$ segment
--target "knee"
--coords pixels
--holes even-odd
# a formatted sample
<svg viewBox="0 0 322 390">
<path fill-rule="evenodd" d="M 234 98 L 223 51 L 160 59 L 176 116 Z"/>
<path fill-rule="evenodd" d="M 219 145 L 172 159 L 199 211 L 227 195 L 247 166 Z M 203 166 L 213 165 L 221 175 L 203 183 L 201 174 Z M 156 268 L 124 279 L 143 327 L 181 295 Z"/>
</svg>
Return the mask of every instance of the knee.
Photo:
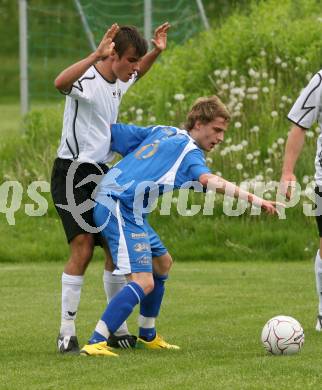
<svg viewBox="0 0 322 390">
<path fill-rule="evenodd" d="M 153 275 L 151 274 L 144 274 L 146 275 L 138 274 L 132 274 L 131 280 L 137 283 L 143 290 L 145 295 L 149 294 L 154 288 L 154 284 Z"/>
<path fill-rule="evenodd" d="M 159 260 L 154 263 L 154 272 L 157 274 L 163 275 L 167 275 L 169 273 L 172 266 L 173 262 L 171 255 L 168 253 L 166 254 L 158 259 Z"/>
</svg>

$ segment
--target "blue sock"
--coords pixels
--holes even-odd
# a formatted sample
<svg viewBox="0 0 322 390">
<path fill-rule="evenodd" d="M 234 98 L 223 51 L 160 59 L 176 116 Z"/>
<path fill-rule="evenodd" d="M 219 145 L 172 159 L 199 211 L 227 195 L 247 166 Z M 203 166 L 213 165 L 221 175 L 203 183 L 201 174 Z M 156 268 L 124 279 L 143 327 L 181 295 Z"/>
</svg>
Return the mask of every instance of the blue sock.
<svg viewBox="0 0 322 390">
<path fill-rule="evenodd" d="M 143 290 L 138 284 L 134 282 L 129 282 L 123 289 L 117 293 L 109 303 L 106 309 L 101 318 L 101 319 L 106 325 L 109 332 L 113 334 L 128 317 L 132 313 L 133 309 L 140 301 L 144 299 L 145 295 Z M 105 337 L 96 331 L 95 330 L 89 342 L 90 343 L 102 341 L 106 341 Z"/>
<path fill-rule="evenodd" d="M 141 301 L 140 308 L 140 312 L 141 316 L 151 318 L 156 318 L 159 313 L 165 289 L 164 283 L 168 277 L 167 275 L 161 275 L 153 274 L 154 282 L 154 288 L 151 293 L 150 293 Z M 156 331 L 155 327 L 151 328 L 144 327 L 140 326 L 139 329 L 139 337 L 145 339 L 146 341 L 150 341 L 154 339 L 156 335 Z"/>
</svg>

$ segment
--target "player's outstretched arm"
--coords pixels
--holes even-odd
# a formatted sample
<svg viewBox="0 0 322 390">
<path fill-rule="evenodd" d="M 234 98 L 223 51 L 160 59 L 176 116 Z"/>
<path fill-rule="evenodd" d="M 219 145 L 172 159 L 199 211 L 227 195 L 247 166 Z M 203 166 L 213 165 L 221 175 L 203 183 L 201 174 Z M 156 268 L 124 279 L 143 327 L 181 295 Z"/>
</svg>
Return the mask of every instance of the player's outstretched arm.
<svg viewBox="0 0 322 390">
<path fill-rule="evenodd" d="M 154 48 L 143 57 L 140 62 L 140 68 L 138 76 L 141 77 L 149 70 L 161 52 L 165 50 L 167 45 L 167 32 L 171 26 L 167 21 L 158 27 L 157 27 L 154 33 L 154 37 L 151 41 L 154 46 Z"/>
<path fill-rule="evenodd" d="M 305 130 L 297 126 L 293 126 L 290 131 L 286 144 L 281 178 L 280 181 L 280 186 L 279 190 L 281 194 L 286 195 L 287 198 L 290 198 L 291 194 L 291 188 L 295 186 L 296 178 L 294 174 L 294 169 L 297 161 L 302 151 L 305 140 Z"/>
<path fill-rule="evenodd" d="M 113 40 L 116 34 L 119 30 L 119 26 L 117 24 L 113 24 L 106 32 L 96 50 L 84 59 L 70 66 L 64 70 L 59 74 L 55 80 L 55 87 L 59 90 L 65 92 L 69 92 L 74 82 L 80 78 L 91 66 L 100 60 L 102 60 L 112 54 L 114 48 L 114 44 Z"/>
<path fill-rule="evenodd" d="M 281 203 L 273 201 L 268 201 L 261 198 L 240 188 L 234 184 L 226 180 L 219 176 L 212 174 L 204 174 L 199 177 L 199 182 L 206 188 L 213 191 L 228 195 L 230 197 L 238 198 L 246 201 L 254 205 L 263 209 L 266 213 L 271 214 L 277 214 L 278 212 L 276 206 L 284 207 L 285 206 Z"/>
</svg>

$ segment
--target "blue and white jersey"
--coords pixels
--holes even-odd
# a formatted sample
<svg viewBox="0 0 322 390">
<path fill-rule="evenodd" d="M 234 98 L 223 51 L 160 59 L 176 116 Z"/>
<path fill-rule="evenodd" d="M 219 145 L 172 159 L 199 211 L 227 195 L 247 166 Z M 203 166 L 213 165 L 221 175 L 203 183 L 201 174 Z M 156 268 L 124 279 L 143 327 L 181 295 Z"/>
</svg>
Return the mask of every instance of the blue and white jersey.
<svg viewBox="0 0 322 390">
<path fill-rule="evenodd" d="M 148 193 L 156 197 L 165 192 L 182 187 L 185 183 L 198 180 L 201 175 L 210 172 L 206 164 L 204 153 L 190 136 L 187 131 L 167 126 L 141 127 L 133 125 L 115 124 L 111 126 L 112 136 L 111 149 L 125 157 L 113 167 L 103 178 L 98 188 L 96 199 L 99 203 L 104 203 L 104 197 L 109 196 L 120 200 L 130 208 L 133 208 L 133 199 L 143 197 Z"/>
</svg>

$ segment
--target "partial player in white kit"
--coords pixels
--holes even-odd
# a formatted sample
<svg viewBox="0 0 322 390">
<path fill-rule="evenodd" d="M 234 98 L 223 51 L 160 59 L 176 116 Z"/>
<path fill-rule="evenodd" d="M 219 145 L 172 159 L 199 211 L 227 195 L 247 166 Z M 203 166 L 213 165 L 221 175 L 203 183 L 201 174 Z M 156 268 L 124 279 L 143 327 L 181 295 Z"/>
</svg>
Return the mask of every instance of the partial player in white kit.
<svg viewBox="0 0 322 390">
<path fill-rule="evenodd" d="M 322 70 L 321 70 L 313 76 L 308 84 L 302 91 L 288 115 L 288 119 L 294 123 L 290 131 L 286 145 L 281 180 L 281 187 L 283 192 L 287 192 L 287 188 L 290 184 L 294 186 L 296 179 L 294 172 L 295 165 L 301 153 L 305 140 L 305 131 L 313 126 L 317 122 L 322 129 Z M 316 186 L 315 190 L 316 198 L 316 218 L 320 239 L 320 247 L 316 255 L 315 264 L 316 286 L 319 299 L 317 323 L 316 330 L 321 332 L 322 328 L 322 260 L 321 256 L 322 252 L 322 134 L 320 134 L 317 140 L 317 147 L 315 159 L 315 178 Z"/>
<path fill-rule="evenodd" d="M 58 213 L 61 218 L 70 250 L 70 255 L 62 276 L 62 301 L 61 324 L 57 344 L 58 350 L 63 353 L 68 352 L 77 352 L 79 347 L 76 335 L 75 321 L 78 309 L 85 271 L 92 257 L 95 245 L 102 245 L 99 234 L 95 234 L 86 227 L 95 227 L 91 208 L 86 210 L 77 219 L 69 208 L 68 190 L 71 185 L 73 201 L 78 206 L 92 199 L 97 183 L 91 180 L 94 176 L 99 177 L 108 171 L 107 163 L 113 161 L 114 155 L 110 150 L 111 133 L 110 125 L 116 122 L 122 96 L 134 82 L 148 71 L 161 52 L 166 48 L 168 23 L 164 23 L 156 29 L 153 41 L 154 48 L 147 53 L 147 43 L 135 27 L 114 25 L 107 31 L 97 49 L 87 57 L 62 71 L 55 80 L 55 85 L 66 97 L 62 135 L 57 157 L 52 171 L 51 188 L 52 196 Z M 103 279 L 106 294 L 109 300 L 125 284 L 125 278 L 112 275 L 113 267 L 108 248 L 104 248 L 106 261 Z M 112 346 L 131 346 L 135 341 L 135 337 L 130 335 L 125 322 L 120 328 L 117 334 L 122 342 Z M 68 177 L 71 168 L 75 167 L 72 177 Z"/>
</svg>

